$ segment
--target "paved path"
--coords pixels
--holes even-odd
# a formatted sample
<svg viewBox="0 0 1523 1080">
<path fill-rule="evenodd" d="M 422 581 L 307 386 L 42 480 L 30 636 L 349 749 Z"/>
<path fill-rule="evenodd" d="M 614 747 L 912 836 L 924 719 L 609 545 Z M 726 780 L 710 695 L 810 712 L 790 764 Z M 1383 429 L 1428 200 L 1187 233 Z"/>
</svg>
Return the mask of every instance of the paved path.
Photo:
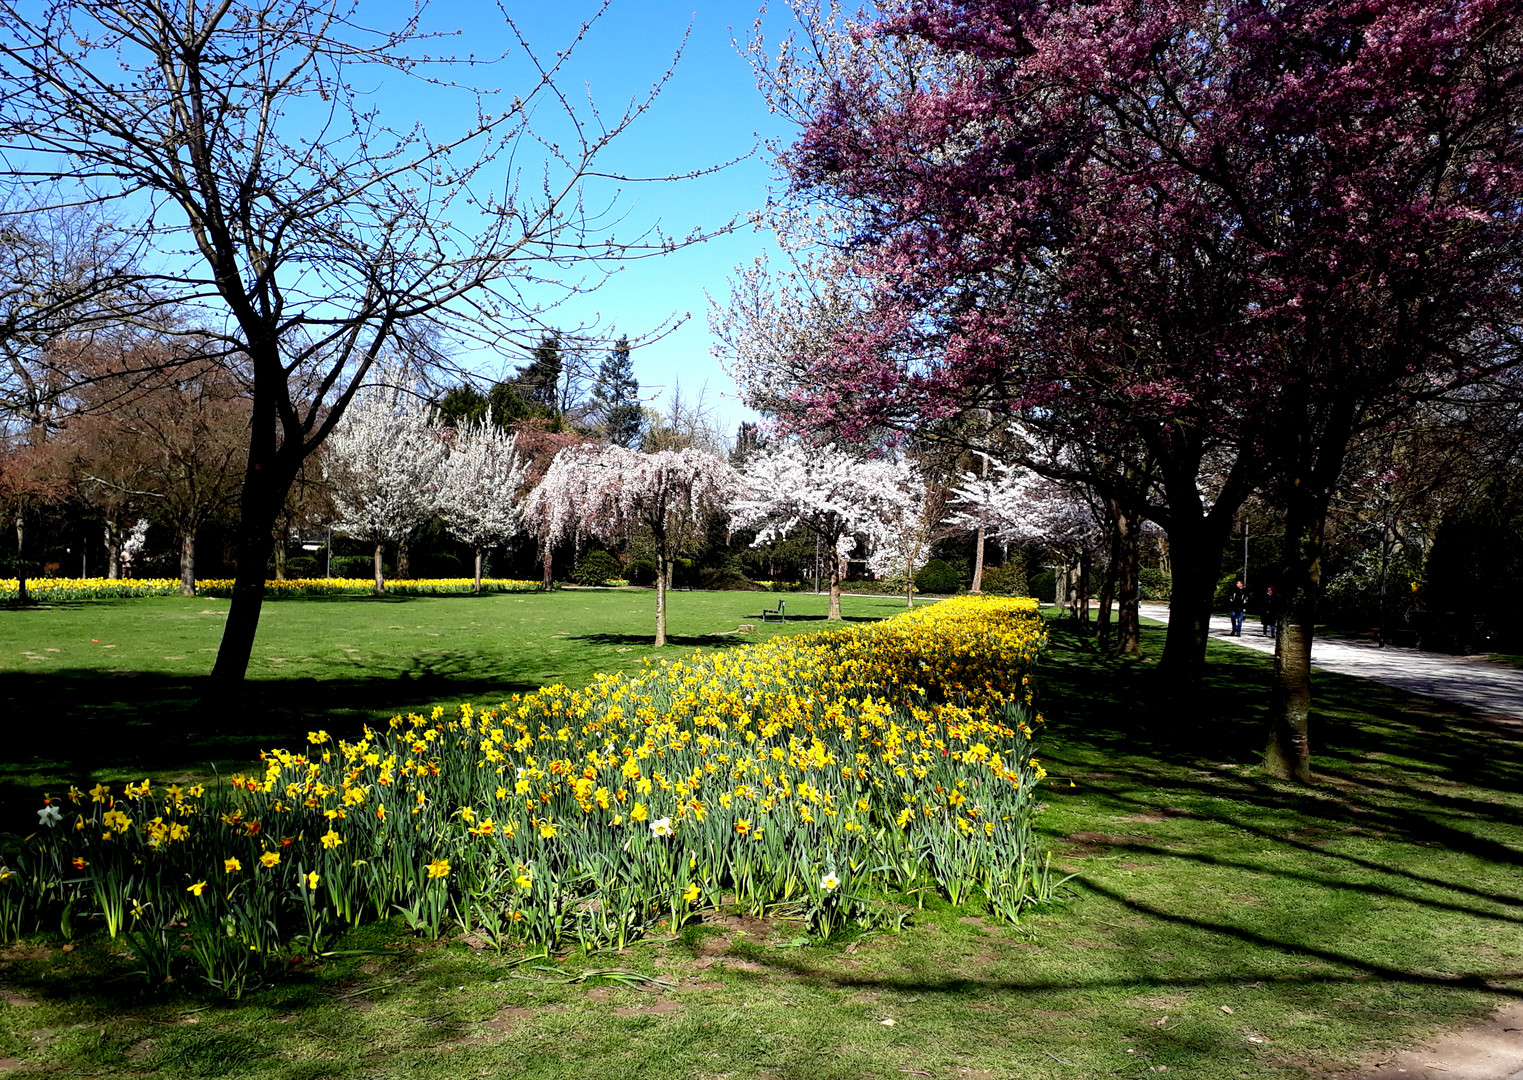
<svg viewBox="0 0 1523 1080">
<path fill-rule="evenodd" d="M 1483 711 L 1523 719 L 1523 671 L 1490 662 L 1480 657 L 1453 656 L 1388 645 L 1383 648 L 1369 643 L 1315 639 L 1313 645 L 1312 663 L 1319 669 L 1366 678 L 1410 692 L 1467 705 Z M 1250 615 L 1239 638 L 1230 636 L 1230 619 L 1224 615 L 1211 618 L 1210 637 L 1272 655 L 1274 639 L 1262 636 L 1259 621 Z M 1165 605 L 1142 603 L 1139 610 L 1144 617 L 1167 623 L 1170 609 Z"/>
</svg>

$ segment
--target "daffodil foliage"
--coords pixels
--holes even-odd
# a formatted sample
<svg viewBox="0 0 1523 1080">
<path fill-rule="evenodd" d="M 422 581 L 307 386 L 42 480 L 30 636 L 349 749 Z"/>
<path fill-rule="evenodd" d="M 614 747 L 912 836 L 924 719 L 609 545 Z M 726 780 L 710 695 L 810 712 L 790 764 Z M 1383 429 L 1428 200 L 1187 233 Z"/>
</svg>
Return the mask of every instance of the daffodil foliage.
<svg viewBox="0 0 1523 1080">
<path fill-rule="evenodd" d="M 1029 826 L 1035 785 L 1045 773 L 1031 754 L 1030 669 L 1045 643 L 1034 601 L 963 598 L 878 623 L 654 664 L 641 674 L 602 676 L 583 691 L 554 686 L 489 707 L 400 717 L 349 742 L 313 731 L 304 750 L 267 752 L 260 770 L 236 777 L 216 801 L 198 789 L 99 786 L 45 805 L 38 831 L 0 891 L 15 932 L 72 913 L 99 912 L 111 933 L 127 935 L 153 975 L 183 957 L 216 984 L 236 990 L 257 969 L 321 947 L 342 926 L 401 913 L 421 932 L 466 929 L 500 946 L 618 945 L 656 924 L 677 925 L 705 909 L 792 910 L 822 934 L 874 913 L 863 891 L 934 889 L 958 903 L 977 898 L 1006 919 L 1051 893 Z"/>
</svg>

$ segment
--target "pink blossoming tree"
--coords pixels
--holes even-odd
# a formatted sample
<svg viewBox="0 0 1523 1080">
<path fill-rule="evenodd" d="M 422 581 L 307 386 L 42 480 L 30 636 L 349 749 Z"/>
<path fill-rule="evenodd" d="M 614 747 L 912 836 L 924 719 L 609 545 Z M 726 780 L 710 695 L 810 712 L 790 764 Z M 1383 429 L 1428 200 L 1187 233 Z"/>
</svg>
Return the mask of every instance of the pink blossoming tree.
<svg viewBox="0 0 1523 1080">
<path fill-rule="evenodd" d="M 740 477 L 728 463 L 708 452 L 690 448 L 645 454 L 613 445 L 585 444 L 561 449 L 526 503 L 526 514 L 549 544 L 575 533 L 611 541 L 624 540 L 641 525 L 650 531 L 657 557 L 656 648 L 666 645 L 667 573 L 676 540 L 684 527 L 709 512 L 722 510 L 740 489 Z"/>
</svg>

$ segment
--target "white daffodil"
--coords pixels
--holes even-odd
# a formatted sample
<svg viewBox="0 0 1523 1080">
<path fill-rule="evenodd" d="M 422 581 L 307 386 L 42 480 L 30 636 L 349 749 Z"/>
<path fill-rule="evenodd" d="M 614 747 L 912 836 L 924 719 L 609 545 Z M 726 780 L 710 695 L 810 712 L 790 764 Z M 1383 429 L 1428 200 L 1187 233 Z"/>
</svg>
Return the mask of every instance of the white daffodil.
<svg viewBox="0 0 1523 1080">
<path fill-rule="evenodd" d="M 62 815 L 56 806 L 48 805 L 37 811 L 40 825 L 51 827 L 60 823 L 62 819 Z"/>
<path fill-rule="evenodd" d="M 651 822 L 650 828 L 653 834 L 657 837 L 671 837 L 674 833 L 674 829 L 672 825 L 670 817 L 662 817 Z"/>
<path fill-rule="evenodd" d="M 820 881 L 820 887 L 824 890 L 828 892 L 834 891 L 840 884 L 839 878 L 833 873 L 827 873 Z"/>
</svg>

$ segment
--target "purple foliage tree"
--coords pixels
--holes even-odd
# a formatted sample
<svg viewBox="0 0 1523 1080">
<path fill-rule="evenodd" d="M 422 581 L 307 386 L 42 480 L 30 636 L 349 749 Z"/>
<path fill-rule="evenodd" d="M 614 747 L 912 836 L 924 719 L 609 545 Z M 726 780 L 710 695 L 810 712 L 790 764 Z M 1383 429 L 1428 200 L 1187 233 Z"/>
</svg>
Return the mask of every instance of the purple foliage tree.
<svg viewBox="0 0 1523 1080">
<path fill-rule="evenodd" d="M 1284 615 L 1277 657 L 1269 767 L 1309 780 L 1310 647 L 1328 508 L 1353 435 L 1402 414 L 1416 400 L 1516 362 L 1523 149 L 1522 3 L 1517 0 L 1296 0 L 1281 4 L 1154 0 L 1041 3 L 1005 0 L 899 3 L 858 37 L 875 45 L 852 52 L 790 49 L 791 105 L 805 130 L 784 156 L 796 199 L 824 201 L 850 214 L 839 267 L 875 282 L 869 312 L 808 363 L 795 401 L 800 422 L 842 433 L 939 419 L 977 404 L 1015 416 L 1062 417 L 1073 437 L 1144 447 L 1163 497 L 1155 515 L 1169 533 L 1176 585 L 1166 666 L 1198 674 L 1220 553 L 1239 506 L 1257 486 L 1285 507 Z M 848 56 L 827 76 L 798 77 L 798 56 Z M 930 58 L 913 81 L 886 54 Z"/>
</svg>

